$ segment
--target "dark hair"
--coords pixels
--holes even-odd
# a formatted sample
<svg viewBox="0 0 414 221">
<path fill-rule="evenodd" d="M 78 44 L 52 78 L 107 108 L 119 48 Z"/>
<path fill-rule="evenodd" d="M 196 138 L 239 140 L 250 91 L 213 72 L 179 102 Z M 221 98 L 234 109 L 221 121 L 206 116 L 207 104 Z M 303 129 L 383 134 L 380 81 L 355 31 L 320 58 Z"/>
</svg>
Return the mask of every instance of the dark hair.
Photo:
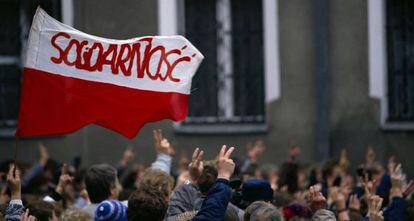
<svg viewBox="0 0 414 221">
<path fill-rule="evenodd" d="M 328 159 L 324 164 L 322 168 L 322 175 L 325 182 L 327 178 L 332 175 L 335 167 L 339 165 L 337 160 L 333 159 Z"/>
<path fill-rule="evenodd" d="M 86 173 L 85 178 L 86 189 L 88 193 L 90 199 L 92 203 L 99 203 L 109 198 L 111 194 L 111 188 L 115 187 L 116 183 L 117 175 L 116 170 L 111 166 L 107 164 L 98 164 L 90 167 Z"/>
<path fill-rule="evenodd" d="M 160 192 L 155 189 L 151 188 L 147 188 L 143 189 L 139 189 L 132 194 L 128 201 L 127 216 L 127 221 L 145 221 L 149 220 L 160 221 L 164 220 L 164 219 L 168 206 L 166 199 Z"/>
<path fill-rule="evenodd" d="M 206 161 L 203 169 L 202 173 L 197 181 L 197 183 L 201 193 L 205 195 L 206 195 L 210 188 L 214 183 L 217 178 L 218 174 L 216 163 L 215 161 Z"/>
<path fill-rule="evenodd" d="M 282 187 L 286 185 L 288 188 L 288 193 L 293 194 L 298 191 L 298 175 L 299 167 L 296 163 L 286 162 L 288 163 L 283 163 L 280 172 L 280 178 L 278 184 L 281 188 Z"/>
<path fill-rule="evenodd" d="M 45 201 L 37 200 L 32 202 L 27 205 L 27 209 L 29 209 L 29 214 L 37 218 L 38 221 L 48 221 L 50 220 L 48 219 L 53 217 L 54 208 L 53 204 Z"/>
</svg>

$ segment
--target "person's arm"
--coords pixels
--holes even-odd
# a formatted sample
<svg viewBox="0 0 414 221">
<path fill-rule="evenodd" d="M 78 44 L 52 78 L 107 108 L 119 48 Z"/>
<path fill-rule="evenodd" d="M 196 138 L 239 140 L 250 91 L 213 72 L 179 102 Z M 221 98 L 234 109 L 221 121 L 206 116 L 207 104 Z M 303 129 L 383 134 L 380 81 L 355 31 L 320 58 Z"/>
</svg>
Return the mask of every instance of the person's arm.
<svg viewBox="0 0 414 221">
<path fill-rule="evenodd" d="M 313 213 L 312 220 L 321 220 L 332 221 L 336 221 L 336 219 L 335 214 L 331 211 L 327 210 L 327 200 L 316 186 L 312 186 L 309 188 L 308 201 L 308 206 Z"/>
<path fill-rule="evenodd" d="M 200 209 L 196 216 L 191 221 L 221 221 L 224 217 L 231 195 L 231 190 L 229 186 L 229 180 L 232 175 L 234 171 L 235 165 L 233 161 L 230 157 L 233 151 L 234 151 L 234 147 L 229 148 L 226 152 L 226 147 L 224 144 L 218 156 L 218 177 L 213 185 L 208 192 L 205 200 L 204 200 Z"/>
<path fill-rule="evenodd" d="M 172 157 L 169 155 L 161 153 L 158 153 L 157 156 L 156 160 L 152 163 L 151 168 L 153 169 L 157 169 L 162 171 L 168 174 L 170 174 L 171 171 Z"/>
<path fill-rule="evenodd" d="M 63 199 L 63 197 L 62 196 L 65 190 L 66 185 L 67 185 L 72 182 L 73 179 L 74 178 L 67 174 L 67 165 L 65 164 L 64 163 L 61 169 L 61 174 L 59 178 L 59 181 L 55 189 L 56 190 L 49 195 L 48 195 L 43 198 L 43 201 L 52 202 L 57 202 Z"/>
<path fill-rule="evenodd" d="M 359 221 L 363 218 L 360 212 L 360 210 L 361 204 L 357 194 L 352 194 L 354 195 L 350 195 L 349 200 L 348 208 L 349 210 L 349 214 L 350 218 L 354 218 L 354 219 Z M 350 219 L 350 220 L 354 220 L 352 219 Z"/>
<path fill-rule="evenodd" d="M 401 221 L 405 220 L 405 206 L 406 208 L 405 202 L 403 198 L 403 177 L 402 173 L 401 164 L 397 164 L 394 168 L 389 168 L 390 170 L 391 184 L 391 188 L 389 198 L 391 202 L 391 203 L 384 213 L 384 217 L 386 220 Z"/>
<path fill-rule="evenodd" d="M 337 188 L 339 187 L 332 187 L 330 190 L 330 196 L 334 203 L 335 204 L 338 218 L 339 221 L 346 221 L 350 220 L 347 208 L 346 207 L 346 200 L 344 194 Z"/>
<path fill-rule="evenodd" d="M 154 145 L 157 152 L 157 157 L 154 163 L 152 163 L 151 168 L 160 170 L 169 174 L 171 173 L 171 169 L 172 157 L 175 153 L 175 151 L 172 146 L 167 139 L 163 137 L 162 132 L 161 130 L 153 130 Z"/>
<path fill-rule="evenodd" d="M 8 205 L 6 209 L 5 217 L 6 221 L 19 221 L 21 217 L 24 212 L 24 207 L 21 198 L 21 188 L 20 171 L 17 169 L 15 169 L 16 165 L 12 165 L 14 166 L 10 167 L 7 179 L 8 184 L 11 191 L 11 200 Z"/>
<path fill-rule="evenodd" d="M 384 216 L 385 220 L 400 221 L 405 221 L 405 215 L 406 205 L 405 200 L 401 197 L 393 197 L 390 205 L 384 212 Z"/>
<path fill-rule="evenodd" d="M 250 143 L 247 146 L 247 153 L 246 158 L 243 163 L 241 167 L 241 172 L 244 173 L 250 170 L 256 166 L 258 160 L 265 150 L 266 148 L 264 143 L 263 140 L 257 140 L 257 141 Z"/>
<path fill-rule="evenodd" d="M 196 199 L 198 199 L 202 197 L 202 195 L 200 191 L 194 185 L 190 184 L 184 184 L 180 186 L 174 191 L 172 196 L 168 203 L 167 218 L 170 217 L 176 216 L 185 212 L 199 209 L 195 207 L 195 203 Z"/>
<path fill-rule="evenodd" d="M 384 221 L 384 219 L 382 211 L 381 211 L 383 199 L 380 196 L 376 195 L 372 195 L 367 199 L 368 209 L 367 216 L 369 221 Z M 390 219 L 392 220 L 394 221 L 394 219 Z"/>
<path fill-rule="evenodd" d="M 118 178 L 122 181 L 125 176 L 125 172 L 130 161 L 134 158 L 135 154 L 132 148 L 130 146 L 126 148 L 121 159 L 117 165 L 116 167 L 117 171 Z"/>
<path fill-rule="evenodd" d="M 229 181 L 226 179 L 217 179 L 210 189 L 207 194 L 207 198 L 204 200 L 200 210 L 197 214 L 191 221 L 212 221 L 216 220 L 218 221 L 223 219 L 228 204 L 230 200 L 231 195 L 231 191 L 229 185 Z"/>
<path fill-rule="evenodd" d="M 197 181 L 201 174 L 203 170 L 203 163 L 202 159 L 205 152 L 199 148 L 197 148 L 193 151 L 192 160 L 188 166 L 188 170 L 187 174 L 188 178 L 185 182 L 181 182 L 181 184 L 177 184 L 176 188 L 169 202 L 167 213 L 167 220 L 175 220 L 177 215 L 182 214 L 189 211 L 194 211 L 200 209 L 195 206 L 195 200 L 202 197 L 201 193 L 197 187 Z"/>
<path fill-rule="evenodd" d="M 49 154 L 46 147 L 41 143 L 39 143 L 38 146 L 39 154 L 40 156 L 39 161 L 32 166 L 22 179 L 21 184 L 21 185 L 23 188 L 27 187 L 32 179 L 42 172 L 45 165 L 46 165 L 47 161 L 49 158 Z"/>
</svg>

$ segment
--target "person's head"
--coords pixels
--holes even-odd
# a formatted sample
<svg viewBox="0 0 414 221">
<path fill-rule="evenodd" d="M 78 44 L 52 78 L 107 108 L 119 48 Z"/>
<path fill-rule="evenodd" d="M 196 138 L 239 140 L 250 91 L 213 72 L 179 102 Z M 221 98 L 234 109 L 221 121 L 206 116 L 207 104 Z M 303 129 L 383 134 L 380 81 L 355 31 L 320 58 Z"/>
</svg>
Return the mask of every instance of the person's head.
<svg viewBox="0 0 414 221">
<path fill-rule="evenodd" d="M 151 188 L 157 190 L 158 194 L 165 198 L 168 202 L 169 199 L 174 186 L 174 182 L 171 176 L 170 176 L 166 173 L 160 170 L 152 169 L 147 169 L 143 176 L 141 178 L 138 185 L 140 189 L 147 189 Z"/>
<path fill-rule="evenodd" d="M 148 221 L 146 220 L 160 221 L 164 220 L 165 215 L 168 207 L 168 203 L 165 198 L 166 197 L 154 188 L 140 188 L 134 192 L 131 196 L 128 201 L 127 216 L 127 221 Z"/>
<path fill-rule="evenodd" d="M 280 176 L 279 180 L 278 185 L 281 188 L 287 185 L 287 189 L 290 194 L 294 194 L 298 189 L 298 172 L 299 168 L 298 164 L 289 162 L 285 163 L 283 163 L 280 170 Z"/>
<path fill-rule="evenodd" d="M 89 221 L 92 219 L 89 214 L 85 212 L 80 209 L 71 208 L 73 209 L 68 209 L 63 212 L 61 216 L 61 221 Z"/>
<path fill-rule="evenodd" d="M 223 220 L 224 221 L 232 221 L 239 220 L 238 211 L 237 212 L 236 208 L 228 206 L 225 213 Z"/>
<path fill-rule="evenodd" d="M 87 190 L 89 197 L 92 203 L 99 203 L 107 199 L 117 199 L 120 191 L 121 191 L 121 187 L 118 180 L 116 170 L 111 166 L 107 164 L 98 164 L 90 167 L 87 171 L 85 177 L 86 190 Z"/>
<path fill-rule="evenodd" d="M 366 168 L 371 172 L 372 176 L 372 179 L 376 180 L 380 180 L 384 174 L 385 172 L 384 168 L 381 163 L 377 162 L 373 162 L 370 167 Z"/>
<path fill-rule="evenodd" d="M 207 194 L 207 193 L 210 188 L 214 183 L 217 178 L 218 174 L 217 166 L 217 162 L 215 161 L 205 161 L 203 170 L 200 176 L 197 181 L 198 186 L 202 194 Z"/>
<path fill-rule="evenodd" d="M 282 221 L 284 220 L 282 215 L 280 211 L 275 207 L 272 204 L 261 201 L 259 201 L 252 203 L 245 211 L 244 217 L 244 221 Z"/>
<path fill-rule="evenodd" d="M 97 221 L 125 221 L 127 220 L 126 213 L 126 206 L 121 203 L 120 201 L 116 200 L 104 200 L 106 201 L 101 202 L 96 209 L 95 212 L 94 220 Z"/>
<path fill-rule="evenodd" d="M 298 181 L 297 179 L 298 184 L 298 188 L 299 190 L 303 190 L 307 188 L 308 181 L 307 168 L 308 167 L 301 167 L 300 169 L 299 167 L 297 178 L 298 176 Z"/>
<path fill-rule="evenodd" d="M 44 201 L 38 200 L 39 201 L 34 201 L 30 203 L 27 205 L 27 209 L 29 209 L 29 215 L 31 215 L 37 218 L 38 221 L 42 221 L 57 220 L 57 218 L 54 211 L 54 206 L 52 203 Z"/>
<path fill-rule="evenodd" d="M 272 190 L 269 182 L 265 180 L 261 179 L 252 179 L 244 182 L 242 188 L 242 200 L 240 205 L 242 209 L 246 208 L 247 207 L 252 203 L 256 201 L 263 201 L 270 202 L 273 198 L 273 190 Z"/>
<path fill-rule="evenodd" d="M 132 170 L 128 172 L 128 173 L 124 179 L 123 180 L 122 185 L 124 188 L 131 189 L 136 189 L 139 182 L 139 181 L 144 174 L 148 167 L 148 165 L 144 164 L 137 164 L 135 165 L 134 165 Z"/>
<path fill-rule="evenodd" d="M 311 168 L 309 178 L 309 182 L 308 186 L 313 186 L 319 183 L 321 183 L 323 182 L 322 167 L 319 165 L 314 165 L 312 169 Z"/>
<path fill-rule="evenodd" d="M 273 164 L 265 164 L 259 168 L 259 175 L 261 175 L 256 177 L 259 179 L 264 179 L 269 181 L 270 182 L 271 180 L 278 179 L 279 174 L 279 170 L 277 166 Z"/>
</svg>

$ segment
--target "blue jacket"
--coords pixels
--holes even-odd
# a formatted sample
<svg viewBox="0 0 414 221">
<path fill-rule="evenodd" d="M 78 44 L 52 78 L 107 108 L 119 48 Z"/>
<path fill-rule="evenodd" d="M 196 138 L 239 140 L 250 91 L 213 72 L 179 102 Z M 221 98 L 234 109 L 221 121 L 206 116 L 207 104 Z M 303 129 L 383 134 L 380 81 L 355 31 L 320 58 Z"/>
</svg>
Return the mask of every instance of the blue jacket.
<svg viewBox="0 0 414 221">
<path fill-rule="evenodd" d="M 405 215 L 406 206 L 405 201 L 403 198 L 399 197 L 394 197 L 390 205 L 384 212 L 384 220 L 387 221 L 404 221 L 406 220 Z"/>
<path fill-rule="evenodd" d="M 203 202 L 201 208 L 197 214 L 191 221 L 221 221 L 224 217 L 231 195 L 231 190 L 229 186 L 229 181 L 224 179 L 217 179 L 208 192 L 206 198 Z"/>
<path fill-rule="evenodd" d="M 404 199 L 400 197 L 394 197 L 389 207 L 386 208 L 383 214 L 384 220 L 387 221 L 404 221 L 406 220 L 405 215 L 405 211 L 406 207 Z M 369 217 L 365 217 L 360 221 L 369 221 Z"/>
</svg>

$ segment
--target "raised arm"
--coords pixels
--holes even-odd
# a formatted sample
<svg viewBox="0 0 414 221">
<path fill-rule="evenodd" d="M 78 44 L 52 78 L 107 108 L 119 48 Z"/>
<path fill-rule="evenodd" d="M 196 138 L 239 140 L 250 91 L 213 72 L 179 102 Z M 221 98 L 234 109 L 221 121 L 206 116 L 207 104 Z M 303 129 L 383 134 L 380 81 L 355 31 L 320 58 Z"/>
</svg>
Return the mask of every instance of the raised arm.
<svg viewBox="0 0 414 221">
<path fill-rule="evenodd" d="M 235 164 L 230 157 L 235 148 L 233 147 L 227 149 L 225 145 L 223 145 L 220 152 L 218 156 L 218 178 L 207 193 L 207 197 L 204 201 L 199 212 L 197 214 L 191 221 L 219 221 L 223 219 L 228 204 L 230 200 L 231 195 L 231 191 L 229 185 L 229 180 L 233 173 L 234 172 Z"/>
<path fill-rule="evenodd" d="M 21 198 L 21 187 L 20 172 L 17 168 L 16 170 L 16 165 L 13 164 L 10 168 L 7 177 L 7 182 L 11 192 L 11 200 L 8 205 L 6 209 L 6 212 L 5 217 L 6 221 L 16 221 L 20 220 L 21 217 L 24 212 L 24 207 Z"/>
<path fill-rule="evenodd" d="M 170 174 L 171 170 L 172 157 L 175 153 L 174 149 L 167 139 L 163 137 L 162 132 L 163 131 L 159 129 L 153 131 L 154 146 L 157 153 L 157 157 L 155 161 L 151 166 L 153 169 L 157 169 L 167 173 L 168 174 Z"/>
</svg>

